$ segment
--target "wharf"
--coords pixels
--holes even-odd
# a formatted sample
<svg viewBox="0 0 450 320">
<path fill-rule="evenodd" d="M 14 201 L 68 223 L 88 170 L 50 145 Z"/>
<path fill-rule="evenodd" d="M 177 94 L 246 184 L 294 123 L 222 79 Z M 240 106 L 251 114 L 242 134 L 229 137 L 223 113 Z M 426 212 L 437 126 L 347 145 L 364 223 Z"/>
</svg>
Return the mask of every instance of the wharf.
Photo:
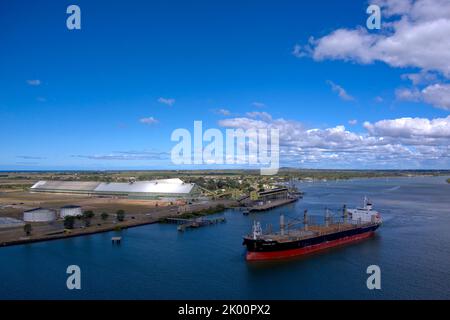
<svg viewBox="0 0 450 320">
<path fill-rule="evenodd" d="M 295 202 L 301 198 L 299 197 L 292 197 L 292 198 L 276 200 L 271 201 L 267 203 L 265 203 L 261 205 L 256 205 L 248 208 L 249 213 L 250 212 L 257 212 L 269 210 L 278 207 L 291 203 Z"/>
<path fill-rule="evenodd" d="M 198 219 L 190 220 L 184 223 L 179 225 L 177 229 L 182 232 L 190 228 L 198 228 L 204 226 L 212 225 L 226 222 L 226 220 L 223 216 L 219 218 L 211 219 Z"/>
</svg>

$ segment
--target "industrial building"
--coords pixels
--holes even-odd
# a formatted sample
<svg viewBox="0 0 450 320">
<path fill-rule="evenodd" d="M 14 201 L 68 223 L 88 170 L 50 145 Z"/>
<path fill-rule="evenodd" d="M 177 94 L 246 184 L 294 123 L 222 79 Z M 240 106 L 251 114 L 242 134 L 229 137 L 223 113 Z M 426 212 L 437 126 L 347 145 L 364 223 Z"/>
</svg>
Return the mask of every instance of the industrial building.
<svg viewBox="0 0 450 320">
<path fill-rule="evenodd" d="M 23 217 L 23 221 L 28 222 L 48 222 L 55 221 L 57 216 L 55 210 L 43 208 L 37 208 L 25 211 L 24 210 Z"/>
<path fill-rule="evenodd" d="M 68 205 L 60 208 L 60 218 L 64 219 L 67 216 L 71 216 L 75 217 L 83 215 L 82 214 L 82 208 L 79 206 L 72 205 Z"/>
<path fill-rule="evenodd" d="M 39 181 L 30 188 L 31 192 L 61 193 L 78 194 L 85 194 L 90 196 L 123 198 L 145 200 L 163 200 L 192 199 L 200 196 L 200 189 L 194 183 L 186 183 L 177 178 L 172 179 L 167 179 L 147 181 L 141 181 L 125 183 L 120 183 L 68 181 Z"/>
</svg>

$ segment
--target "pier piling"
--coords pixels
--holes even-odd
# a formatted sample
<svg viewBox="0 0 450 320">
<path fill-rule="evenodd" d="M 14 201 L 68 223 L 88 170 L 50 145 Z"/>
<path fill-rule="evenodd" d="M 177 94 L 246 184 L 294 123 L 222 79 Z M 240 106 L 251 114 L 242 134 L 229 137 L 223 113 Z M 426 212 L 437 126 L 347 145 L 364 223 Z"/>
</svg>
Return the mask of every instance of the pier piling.
<svg viewBox="0 0 450 320">
<path fill-rule="evenodd" d="M 113 237 L 111 238 L 113 246 L 115 244 L 120 245 L 121 243 L 121 239 L 123 238 L 119 237 Z"/>
</svg>

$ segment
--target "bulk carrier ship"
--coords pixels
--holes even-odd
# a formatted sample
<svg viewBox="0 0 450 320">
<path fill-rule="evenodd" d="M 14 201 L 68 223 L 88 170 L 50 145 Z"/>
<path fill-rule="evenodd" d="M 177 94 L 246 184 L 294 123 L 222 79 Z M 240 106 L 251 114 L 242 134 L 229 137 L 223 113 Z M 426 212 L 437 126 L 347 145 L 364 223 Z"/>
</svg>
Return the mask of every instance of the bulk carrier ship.
<svg viewBox="0 0 450 320">
<path fill-rule="evenodd" d="M 382 223 L 382 219 L 380 214 L 372 208 L 372 204 L 365 197 L 363 207 L 352 209 L 348 209 L 344 206 L 342 215 L 336 223 L 327 209 L 325 219 L 325 224 L 317 225 L 313 225 L 309 223 L 309 218 L 305 209 L 303 220 L 303 228 L 291 229 L 292 224 L 289 224 L 287 229 L 284 220 L 284 216 L 280 214 L 280 232 L 276 233 L 263 233 L 260 223 L 255 221 L 252 234 L 245 236 L 243 244 L 247 249 L 246 259 L 250 261 L 279 259 L 299 256 L 318 251 L 366 239 L 374 235 L 374 233 Z"/>
</svg>

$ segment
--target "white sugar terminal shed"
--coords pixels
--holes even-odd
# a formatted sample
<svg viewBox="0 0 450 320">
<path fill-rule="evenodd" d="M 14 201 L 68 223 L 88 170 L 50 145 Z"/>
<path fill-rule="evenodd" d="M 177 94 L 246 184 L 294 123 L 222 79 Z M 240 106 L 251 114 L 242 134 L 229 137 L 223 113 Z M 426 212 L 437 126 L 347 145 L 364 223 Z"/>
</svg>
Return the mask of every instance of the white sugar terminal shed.
<svg viewBox="0 0 450 320">
<path fill-rule="evenodd" d="M 197 198 L 200 194 L 200 190 L 197 185 L 190 183 L 186 183 L 176 177 L 172 179 L 166 179 L 146 181 L 140 181 L 125 183 L 90 182 L 78 181 L 39 181 L 30 188 L 30 192 L 60 193 L 77 194 L 85 194 L 90 196 L 105 197 L 112 197 L 145 200 L 163 200 L 192 199 Z"/>
</svg>

